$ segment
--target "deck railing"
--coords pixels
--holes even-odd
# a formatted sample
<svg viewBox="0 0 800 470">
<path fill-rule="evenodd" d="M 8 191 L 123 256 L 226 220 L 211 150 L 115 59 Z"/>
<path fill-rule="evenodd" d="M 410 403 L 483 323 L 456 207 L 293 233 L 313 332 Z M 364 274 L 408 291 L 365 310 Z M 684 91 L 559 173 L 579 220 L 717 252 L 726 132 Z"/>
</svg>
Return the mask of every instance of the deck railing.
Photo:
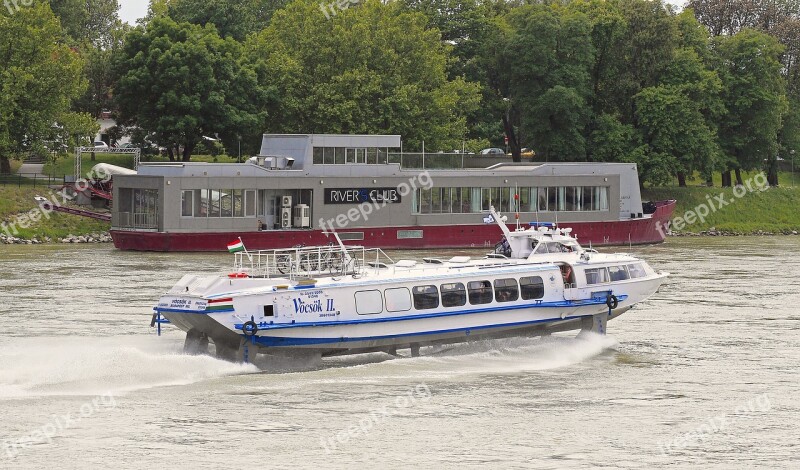
<svg viewBox="0 0 800 470">
<path fill-rule="evenodd" d="M 119 212 L 118 215 L 117 227 L 125 229 L 158 229 L 158 213 L 143 213 Z"/>
<path fill-rule="evenodd" d="M 369 269 L 379 270 L 388 263 L 393 263 L 392 259 L 379 248 L 372 248 L 368 249 L 362 246 L 349 246 L 343 251 L 341 247 L 333 245 L 310 247 L 298 247 L 283 249 L 242 252 L 235 253 L 233 269 L 238 273 L 245 274 L 249 277 L 262 277 L 266 278 L 281 277 L 292 279 L 298 279 L 323 276 L 340 277 L 350 275 L 357 277 L 366 274 Z"/>
</svg>

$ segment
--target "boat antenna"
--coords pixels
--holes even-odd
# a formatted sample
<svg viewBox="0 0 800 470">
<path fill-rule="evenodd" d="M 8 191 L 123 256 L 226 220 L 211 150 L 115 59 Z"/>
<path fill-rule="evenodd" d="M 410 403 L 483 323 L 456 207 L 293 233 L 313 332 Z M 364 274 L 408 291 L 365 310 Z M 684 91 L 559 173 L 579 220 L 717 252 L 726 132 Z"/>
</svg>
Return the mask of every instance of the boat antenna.
<svg viewBox="0 0 800 470">
<path fill-rule="evenodd" d="M 520 208 L 521 202 L 519 196 L 518 185 L 519 184 L 515 183 L 514 188 L 514 194 L 513 201 L 515 211 L 516 227 L 516 231 L 520 231 Z"/>
<path fill-rule="evenodd" d="M 498 225 L 506 238 L 508 240 L 510 236 L 510 232 L 505 222 L 505 217 L 501 217 L 501 216 L 495 209 L 493 205 L 491 205 L 489 210 L 491 215 L 494 220 Z"/>
</svg>

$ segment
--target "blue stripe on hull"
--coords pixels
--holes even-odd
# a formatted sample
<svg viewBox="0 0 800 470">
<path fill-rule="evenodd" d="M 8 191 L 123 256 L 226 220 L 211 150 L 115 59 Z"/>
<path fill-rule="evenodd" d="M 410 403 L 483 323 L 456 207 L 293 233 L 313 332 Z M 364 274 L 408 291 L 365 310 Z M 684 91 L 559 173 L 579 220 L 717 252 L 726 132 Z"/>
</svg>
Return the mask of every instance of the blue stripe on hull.
<svg viewBox="0 0 800 470">
<path fill-rule="evenodd" d="M 315 322 L 294 323 L 266 324 L 262 323 L 258 325 L 260 330 L 272 330 L 292 328 L 339 326 L 417 320 L 462 315 L 467 315 L 525 309 L 530 308 L 566 308 L 599 305 L 606 305 L 605 299 L 597 300 L 547 302 L 513 305 L 483 309 L 460 310 L 449 312 L 440 312 L 428 314 L 403 316 L 399 317 L 373 318 L 350 320 Z M 627 295 L 620 295 L 617 300 L 622 301 L 627 300 Z M 235 329 L 242 330 L 242 324 L 236 324 Z"/>
<path fill-rule="evenodd" d="M 468 327 L 391 335 L 387 335 L 360 337 L 313 338 L 273 337 L 256 336 L 248 338 L 260 346 L 269 347 L 312 346 L 319 346 L 328 345 L 332 347 L 346 343 L 362 341 L 372 341 L 388 339 L 411 338 L 421 336 L 426 336 L 451 333 L 466 332 L 496 328 L 520 327 L 546 323 L 554 323 L 582 318 L 583 316 L 572 316 L 563 319 L 559 317 L 541 320 L 535 320 L 502 324 L 497 324 Z"/>
<path fill-rule="evenodd" d="M 294 323 L 283 323 L 259 324 L 259 329 L 264 330 L 309 327 L 318 327 L 351 325 L 415 320 L 462 315 L 466 315 L 533 308 L 566 308 L 599 305 L 605 305 L 604 298 L 575 301 L 537 302 L 480 309 L 460 310 L 427 314 L 380 318 L 370 318 L 350 320 Z M 161 313 L 178 313 L 204 315 L 220 313 L 234 312 L 235 309 L 214 311 L 200 311 L 176 309 L 156 308 L 154 310 Z M 617 299 L 621 302 L 627 299 L 628 295 L 619 295 Z M 243 324 L 236 324 L 235 328 L 240 331 Z"/>
</svg>

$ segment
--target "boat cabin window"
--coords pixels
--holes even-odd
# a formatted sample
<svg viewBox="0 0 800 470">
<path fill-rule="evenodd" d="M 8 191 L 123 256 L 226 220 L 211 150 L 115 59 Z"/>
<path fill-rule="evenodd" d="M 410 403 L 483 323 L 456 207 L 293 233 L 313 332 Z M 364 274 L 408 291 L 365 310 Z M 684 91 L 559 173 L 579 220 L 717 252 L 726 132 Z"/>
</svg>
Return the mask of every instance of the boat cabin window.
<svg viewBox="0 0 800 470">
<path fill-rule="evenodd" d="M 434 285 L 427 285 L 425 286 L 417 286 L 413 288 L 413 292 L 414 308 L 418 310 L 431 309 L 439 307 L 439 295 L 437 287 Z"/>
<path fill-rule="evenodd" d="M 648 276 L 643 266 L 640 262 L 635 264 L 631 264 L 627 265 L 628 271 L 631 278 L 640 278 Z"/>
<path fill-rule="evenodd" d="M 536 247 L 535 252 L 536 254 L 555 253 L 567 253 L 572 252 L 572 249 L 558 242 L 542 242 Z"/>
<path fill-rule="evenodd" d="M 491 303 L 493 298 L 492 285 L 487 279 L 482 281 L 472 281 L 468 283 L 469 299 L 470 304 L 474 305 Z"/>
<path fill-rule="evenodd" d="M 386 289 L 384 292 L 386 311 L 391 312 L 401 312 L 411 310 L 411 296 L 409 290 L 406 288 L 393 288 L 391 289 Z"/>
<path fill-rule="evenodd" d="M 519 296 L 519 292 L 516 279 L 510 278 L 505 279 L 498 279 L 494 281 L 495 293 L 495 298 L 497 302 L 509 302 L 518 300 Z"/>
<path fill-rule="evenodd" d="M 587 285 L 600 284 L 609 282 L 609 274 L 607 268 L 603 267 L 601 268 L 596 268 L 586 269 L 585 272 Z"/>
<path fill-rule="evenodd" d="M 629 279 L 628 271 L 624 265 L 622 266 L 612 266 L 608 267 L 611 282 L 618 281 L 623 281 Z"/>
<path fill-rule="evenodd" d="M 447 307 L 453 307 L 464 306 L 466 303 L 466 291 L 464 283 L 451 283 L 449 284 L 443 284 L 440 286 L 441 290 L 442 306 Z"/>
<path fill-rule="evenodd" d="M 264 305 L 263 308 L 263 316 L 266 317 L 270 317 L 274 316 L 274 306 L 272 305 Z"/>
<path fill-rule="evenodd" d="M 541 299 L 544 295 L 544 284 L 542 278 L 539 276 L 534 276 L 530 277 L 524 277 L 520 278 L 521 295 L 523 300 Z"/>
<path fill-rule="evenodd" d="M 383 310 L 383 299 L 380 291 L 376 290 L 370 290 L 366 291 L 360 291 L 355 293 L 356 310 L 359 315 L 380 314 Z"/>
</svg>

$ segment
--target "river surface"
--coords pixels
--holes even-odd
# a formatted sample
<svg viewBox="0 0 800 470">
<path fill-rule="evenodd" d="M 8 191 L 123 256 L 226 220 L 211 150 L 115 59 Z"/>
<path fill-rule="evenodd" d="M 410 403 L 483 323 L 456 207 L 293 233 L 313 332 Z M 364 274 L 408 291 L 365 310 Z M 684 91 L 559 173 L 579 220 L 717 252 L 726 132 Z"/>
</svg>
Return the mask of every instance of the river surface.
<svg viewBox="0 0 800 470">
<path fill-rule="evenodd" d="M 800 237 L 739 238 L 679 238 L 659 246 L 634 247 L 632 251 L 672 276 L 652 298 L 609 324 L 609 335 L 575 339 L 573 335 L 477 342 L 429 352 L 426 357 L 391 360 L 382 354 L 325 360 L 321 369 L 303 372 L 273 373 L 208 357 L 182 355 L 183 335 L 168 325 L 160 338 L 149 326 L 154 301 L 186 272 L 218 272 L 233 261 L 225 254 L 164 254 L 121 252 L 107 246 L 0 246 L 0 468 L 422 468 L 745 468 L 797 468 L 800 461 Z M 431 256 L 431 252 L 405 252 L 403 258 Z"/>
</svg>

